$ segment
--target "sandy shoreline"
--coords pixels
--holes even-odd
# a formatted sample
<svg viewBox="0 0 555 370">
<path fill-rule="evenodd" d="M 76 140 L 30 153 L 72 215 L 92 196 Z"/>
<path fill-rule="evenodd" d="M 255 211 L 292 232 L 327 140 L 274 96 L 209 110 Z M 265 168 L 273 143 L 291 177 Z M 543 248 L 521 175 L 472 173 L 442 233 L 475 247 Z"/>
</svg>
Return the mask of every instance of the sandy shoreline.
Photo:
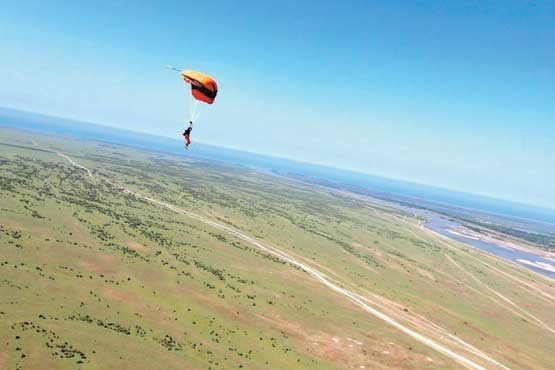
<svg viewBox="0 0 555 370">
<path fill-rule="evenodd" d="M 535 267 L 536 268 L 550 272 L 554 272 L 555 274 L 555 265 L 550 264 L 542 262 L 526 260 L 527 259 L 517 259 L 518 262 L 524 264 Z"/>
<path fill-rule="evenodd" d="M 484 242 L 491 243 L 503 248 L 512 249 L 532 254 L 539 257 L 553 261 L 555 261 L 555 253 L 544 250 L 538 247 L 522 243 L 518 243 L 508 236 L 502 238 L 488 234 L 478 233 L 470 230 L 463 226 L 461 226 L 456 230 L 452 229 L 446 230 L 451 234 L 475 240 L 480 240 Z M 484 232 L 488 232 L 485 229 Z"/>
</svg>

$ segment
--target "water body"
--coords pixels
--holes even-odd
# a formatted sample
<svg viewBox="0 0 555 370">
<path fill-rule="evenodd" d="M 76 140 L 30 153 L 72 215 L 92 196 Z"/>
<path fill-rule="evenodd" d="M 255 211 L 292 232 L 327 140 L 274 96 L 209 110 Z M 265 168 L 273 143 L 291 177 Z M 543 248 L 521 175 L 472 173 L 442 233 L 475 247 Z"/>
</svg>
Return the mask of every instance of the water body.
<svg viewBox="0 0 555 370">
<path fill-rule="evenodd" d="M 426 210 L 414 208 L 398 206 L 405 211 L 422 217 L 428 220 L 423 224 L 426 228 L 454 240 L 458 241 L 512 262 L 548 277 L 555 278 L 555 272 L 550 271 L 521 262 L 518 260 L 525 260 L 537 263 L 543 263 L 555 268 L 555 262 L 532 253 L 527 252 L 504 246 L 494 242 L 490 242 L 472 237 L 451 233 L 460 229 L 462 225 L 455 221 L 447 219 L 435 213 Z"/>
</svg>

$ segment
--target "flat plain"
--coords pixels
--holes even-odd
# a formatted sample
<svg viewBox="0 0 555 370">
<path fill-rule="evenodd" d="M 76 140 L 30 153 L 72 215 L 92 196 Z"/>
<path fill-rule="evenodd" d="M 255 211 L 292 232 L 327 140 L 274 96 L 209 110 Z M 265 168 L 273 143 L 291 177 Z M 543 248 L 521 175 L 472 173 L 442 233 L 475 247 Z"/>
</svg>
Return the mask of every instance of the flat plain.
<svg viewBox="0 0 555 370">
<path fill-rule="evenodd" d="M 423 229 L 421 220 L 406 215 L 389 204 L 369 198 L 295 182 L 247 168 L 95 142 L 0 129 L 0 369 L 483 369 L 555 369 L 555 281 Z"/>
</svg>

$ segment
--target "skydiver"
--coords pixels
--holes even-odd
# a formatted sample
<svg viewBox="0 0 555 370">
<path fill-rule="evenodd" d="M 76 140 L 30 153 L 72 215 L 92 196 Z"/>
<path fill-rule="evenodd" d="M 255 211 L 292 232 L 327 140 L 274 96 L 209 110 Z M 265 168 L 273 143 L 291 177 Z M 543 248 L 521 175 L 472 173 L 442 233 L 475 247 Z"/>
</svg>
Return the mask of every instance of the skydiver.
<svg viewBox="0 0 555 370">
<path fill-rule="evenodd" d="M 190 135 L 191 132 L 193 127 L 193 122 L 191 121 L 189 121 L 189 126 L 184 132 L 182 135 L 184 136 L 185 142 L 185 148 L 188 149 L 188 146 L 191 144 Z"/>
</svg>

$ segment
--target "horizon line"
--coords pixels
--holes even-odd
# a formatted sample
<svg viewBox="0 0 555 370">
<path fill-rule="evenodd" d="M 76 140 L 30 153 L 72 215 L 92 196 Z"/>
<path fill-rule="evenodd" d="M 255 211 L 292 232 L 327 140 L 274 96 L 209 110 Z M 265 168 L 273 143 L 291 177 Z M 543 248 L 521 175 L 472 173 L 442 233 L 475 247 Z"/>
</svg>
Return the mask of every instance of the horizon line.
<svg viewBox="0 0 555 370">
<path fill-rule="evenodd" d="M 457 189 L 445 187 L 438 185 L 403 179 L 384 176 L 362 171 L 357 169 L 337 167 L 326 163 L 305 161 L 284 156 L 245 150 L 226 146 L 212 144 L 200 141 L 196 142 L 202 145 L 216 148 L 233 151 L 275 159 L 293 162 L 301 164 L 315 166 L 348 172 L 355 174 L 373 177 L 395 182 L 404 183 L 418 186 L 431 188 L 437 190 L 450 192 L 468 196 L 484 198 L 493 201 L 503 202 L 519 206 L 523 206 L 553 212 L 555 212 L 555 208 L 544 205 L 535 204 L 495 197 L 487 194 L 475 193 Z M 0 106 L 0 109 L 8 110 L 68 121 L 72 121 L 78 123 L 104 127 L 131 133 L 171 140 L 177 142 L 181 141 L 174 137 L 137 130 L 133 130 L 112 125 L 88 121 L 83 119 L 33 111 L 19 108 Z M 487 213 L 495 214 L 490 211 L 484 211 Z M 467 207 L 457 205 L 457 207 L 463 208 Z M 425 198 L 418 198 L 425 200 Z M 438 203 L 438 201 L 433 202 Z"/>
</svg>

